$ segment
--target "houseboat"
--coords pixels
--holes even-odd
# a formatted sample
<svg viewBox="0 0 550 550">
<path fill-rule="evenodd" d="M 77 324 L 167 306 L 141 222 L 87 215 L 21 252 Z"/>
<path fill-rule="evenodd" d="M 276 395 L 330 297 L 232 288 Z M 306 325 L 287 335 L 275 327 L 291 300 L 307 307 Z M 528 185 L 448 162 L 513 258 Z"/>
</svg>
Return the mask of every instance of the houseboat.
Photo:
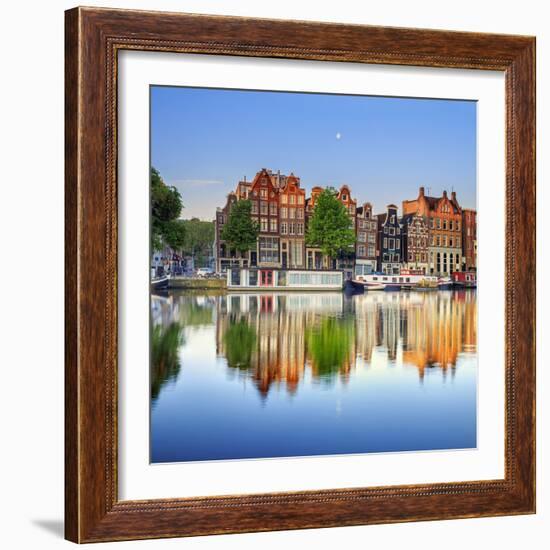
<svg viewBox="0 0 550 550">
<path fill-rule="evenodd" d="M 477 284 L 476 271 L 466 271 L 464 272 L 455 272 L 451 275 L 453 283 L 453 287 L 458 289 L 471 288 L 476 288 Z"/>
<path fill-rule="evenodd" d="M 378 290 L 391 291 L 395 291 L 417 289 L 438 289 L 438 276 L 427 275 L 406 270 L 402 270 L 400 274 L 394 274 L 376 273 L 361 275 L 351 281 L 354 286 L 362 285 L 364 290 L 371 291 Z"/>
<path fill-rule="evenodd" d="M 227 290 L 232 291 L 244 291 L 257 290 L 272 291 L 276 290 L 289 291 L 297 290 L 301 291 L 308 290 L 314 291 L 325 290 L 329 291 L 342 290 L 344 281 L 344 275 L 342 271 L 320 270 L 288 270 L 269 268 L 233 268 L 227 270 Z"/>
</svg>

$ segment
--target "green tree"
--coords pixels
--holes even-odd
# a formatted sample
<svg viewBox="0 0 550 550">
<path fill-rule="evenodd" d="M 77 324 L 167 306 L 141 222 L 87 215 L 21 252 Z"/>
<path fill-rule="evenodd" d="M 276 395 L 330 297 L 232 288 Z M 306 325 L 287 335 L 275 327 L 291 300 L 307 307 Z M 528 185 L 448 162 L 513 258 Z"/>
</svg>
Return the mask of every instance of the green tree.
<svg viewBox="0 0 550 550">
<path fill-rule="evenodd" d="M 185 235 L 185 225 L 182 220 L 179 220 L 183 207 L 181 196 L 176 187 L 166 185 L 159 173 L 153 166 L 151 169 L 151 209 L 152 217 L 151 242 L 153 250 L 160 250 L 166 245 L 175 250 L 179 250 L 183 246 Z"/>
<path fill-rule="evenodd" d="M 185 230 L 185 238 L 183 248 L 184 253 L 192 256 L 195 260 L 195 265 L 204 265 L 207 259 L 211 256 L 214 239 L 214 222 L 202 221 L 196 218 L 188 220 L 184 220 Z"/>
<path fill-rule="evenodd" d="M 309 221 L 306 236 L 306 243 L 310 246 L 314 246 L 320 248 L 323 254 L 332 259 L 339 255 L 351 252 L 355 243 L 355 235 L 352 220 L 343 204 L 338 200 L 336 190 L 332 188 L 325 188 L 317 198 L 313 212 Z"/>
<path fill-rule="evenodd" d="M 227 222 L 223 228 L 221 234 L 221 238 L 227 242 L 230 248 L 234 249 L 242 253 L 245 253 L 255 247 L 259 232 L 258 224 L 251 217 L 251 202 L 248 200 L 238 200 L 232 207 Z"/>
</svg>

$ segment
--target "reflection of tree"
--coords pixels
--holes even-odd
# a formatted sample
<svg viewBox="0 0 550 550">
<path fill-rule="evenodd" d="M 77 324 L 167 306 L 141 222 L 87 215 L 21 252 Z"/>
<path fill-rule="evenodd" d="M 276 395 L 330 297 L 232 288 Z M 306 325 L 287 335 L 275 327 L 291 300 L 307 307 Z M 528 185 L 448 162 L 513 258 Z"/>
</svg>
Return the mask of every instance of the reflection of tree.
<svg viewBox="0 0 550 550">
<path fill-rule="evenodd" d="M 348 373 L 353 358 L 351 357 L 354 346 L 355 333 L 353 320 L 344 318 L 327 317 L 321 320 L 318 326 L 310 327 L 306 334 L 306 344 L 309 356 L 311 360 L 314 374 L 326 380 L 331 380 L 338 372 Z"/>
<path fill-rule="evenodd" d="M 252 364 L 252 355 L 256 339 L 256 334 L 247 321 L 243 317 L 237 321 L 233 316 L 230 320 L 224 336 L 225 344 L 225 350 L 228 366 L 232 368 L 236 368 L 240 370 L 247 370 L 251 368 Z"/>
<path fill-rule="evenodd" d="M 180 371 L 180 364 L 178 351 L 180 346 L 183 342 L 182 325 L 176 322 L 172 322 L 167 326 L 157 325 L 153 327 L 151 338 L 151 394 L 154 401 L 157 398 L 163 386 L 170 381 L 177 379 Z"/>
</svg>

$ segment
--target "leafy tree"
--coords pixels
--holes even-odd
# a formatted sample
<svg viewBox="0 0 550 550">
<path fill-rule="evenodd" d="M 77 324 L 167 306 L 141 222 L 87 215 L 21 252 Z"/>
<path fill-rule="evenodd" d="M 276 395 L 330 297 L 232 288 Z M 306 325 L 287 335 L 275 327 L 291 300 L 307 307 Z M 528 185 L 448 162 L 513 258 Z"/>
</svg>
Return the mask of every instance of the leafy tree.
<svg viewBox="0 0 550 550">
<path fill-rule="evenodd" d="M 166 245 L 175 250 L 179 250 L 183 246 L 185 235 L 185 226 L 182 220 L 178 219 L 181 214 L 183 207 L 181 196 L 176 187 L 166 185 L 159 173 L 153 166 L 151 169 L 151 199 L 152 227 L 151 234 L 152 248 L 155 250 L 160 250 Z"/>
<path fill-rule="evenodd" d="M 310 246 L 314 246 L 320 248 L 323 254 L 332 259 L 343 253 L 351 252 L 355 243 L 355 235 L 352 220 L 343 204 L 338 200 L 336 190 L 332 188 L 325 188 L 317 198 L 313 212 L 309 221 L 306 236 L 306 243 Z"/>
<path fill-rule="evenodd" d="M 243 253 L 245 253 L 255 247 L 259 232 L 259 228 L 257 222 L 251 219 L 251 202 L 248 200 L 238 200 L 232 207 L 227 222 L 223 228 L 221 234 L 221 238 L 226 241 L 231 248 Z"/>
<path fill-rule="evenodd" d="M 214 240 L 214 222 L 202 221 L 196 218 L 188 220 L 184 220 L 185 232 L 185 237 L 183 247 L 183 251 L 194 258 L 200 264 L 204 264 L 207 258 L 210 257 Z"/>
</svg>

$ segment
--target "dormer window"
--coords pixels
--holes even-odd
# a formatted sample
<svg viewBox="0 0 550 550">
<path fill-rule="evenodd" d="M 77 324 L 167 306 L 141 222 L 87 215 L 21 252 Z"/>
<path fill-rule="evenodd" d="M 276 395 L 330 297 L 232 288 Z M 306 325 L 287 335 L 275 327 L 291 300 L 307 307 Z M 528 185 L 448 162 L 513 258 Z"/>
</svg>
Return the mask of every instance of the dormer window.
<svg viewBox="0 0 550 550">
<path fill-rule="evenodd" d="M 346 194 L 342 194 L 342 199 L 343 201 L 347 201 L 347 196 Z"/>
</svg>

